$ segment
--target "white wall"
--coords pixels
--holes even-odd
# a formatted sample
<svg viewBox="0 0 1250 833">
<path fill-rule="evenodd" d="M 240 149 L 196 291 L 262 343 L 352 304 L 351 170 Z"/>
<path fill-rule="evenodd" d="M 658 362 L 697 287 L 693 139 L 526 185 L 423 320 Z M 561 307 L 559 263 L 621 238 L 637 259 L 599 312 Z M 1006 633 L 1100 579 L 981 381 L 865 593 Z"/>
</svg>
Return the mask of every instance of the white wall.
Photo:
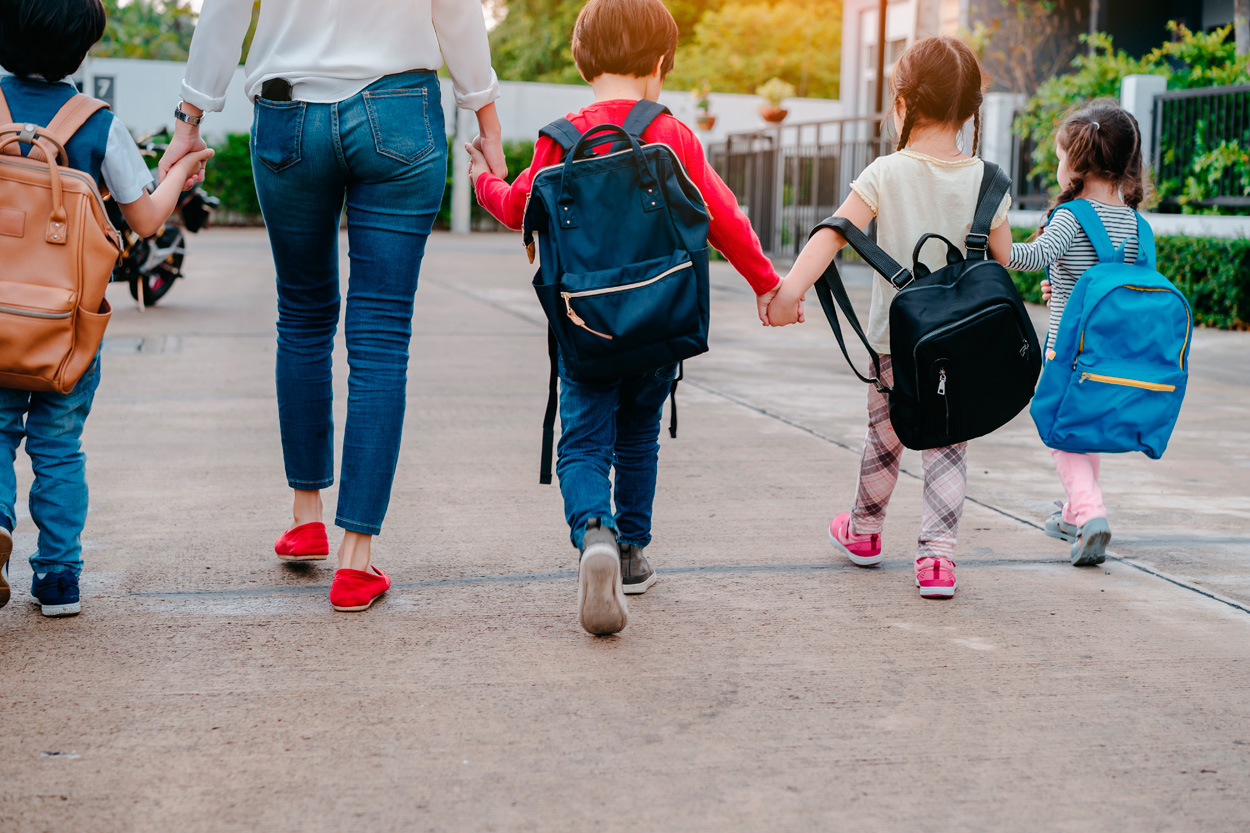
<svg viewBox="0 0 1250 833">
<path fill-rule="evenodd" d="M 172 110 L 178 102 L 185 63 L 121 59 L 90 59 L 79 74 L 88 95 L 111 87 L 113 110 L 135 134 L 150 133 L 172 125 Z M 594 101 L 589 87 L 582 85 L 561 85 L 503 81 L 498 107 L 506 139 L 535 139 L 541 127 Z M 757 112 L 762 100 L 758 96 L 712 93 L 711 112 L 718 116 L 716 128 L 708 134 L 699 134 L 707 141 L 720 141 L 727 133 L 753 131 L 766 126 Z M 210 139 L 217 140 L 225 133 L 250 132 L 252 109 L 243 92 L 243 74 L 240 68 L 231 84 L 224 113 L 209 115 L 203 129 Z M 833 100 L 795 98 L 784 101 L 791 122 L 836 118 L 842 115 L 841 103 Z M 694 127 L 697 114 L 693 97 L 688 91 L 666 91 L 660 99 L 682 121 Z M 443 105 L 449 128 L 454 124 L 454 98 L 447 80 L 442 85 Z"/>
</svg>

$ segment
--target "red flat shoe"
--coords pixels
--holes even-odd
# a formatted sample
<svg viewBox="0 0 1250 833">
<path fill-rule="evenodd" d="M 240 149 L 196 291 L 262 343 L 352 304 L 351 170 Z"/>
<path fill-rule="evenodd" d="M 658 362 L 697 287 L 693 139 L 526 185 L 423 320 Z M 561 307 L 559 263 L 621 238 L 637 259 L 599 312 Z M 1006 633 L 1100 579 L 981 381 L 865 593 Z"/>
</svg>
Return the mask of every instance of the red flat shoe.
<svg viewBox="0 0 1250 833">
<path fill-rule="evenodd" d="M 294 562 L 313 561 L 325 561 L 329 553 L 328 539 L 325 525 L 321 521 L 297 526 L 283 533 L 274 544 L 275 552 L 281 560 Z"/>
<path fill-rule="evenodd" d="M 340 569 L 336 571 L 330 592 L 330 602 L 336 611 L 353 612 L 366 610 L 391 587 L 390 578 L 371 564 L 368 571 L 349 569 Z"/>
</svg>

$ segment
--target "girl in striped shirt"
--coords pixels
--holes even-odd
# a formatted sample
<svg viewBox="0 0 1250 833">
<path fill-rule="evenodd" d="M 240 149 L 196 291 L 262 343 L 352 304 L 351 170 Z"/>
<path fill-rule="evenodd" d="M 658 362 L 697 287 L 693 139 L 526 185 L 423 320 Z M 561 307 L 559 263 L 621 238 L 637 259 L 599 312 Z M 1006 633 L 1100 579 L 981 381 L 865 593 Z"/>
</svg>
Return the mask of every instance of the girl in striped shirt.
<svg viewBox="0 0 1250 833">
<path fill-rule="evenodd" d="M 1067 118 L 1057 132 L 1056 147 L 1059 163 L 1056 177 L 1062 189 L 1055 207 L 1078 198 L 1090 201 L 1115 247 L 1126 246 L 1126 261 L 1131 263 L 1137 258 L 1137 207 L 1145 197 L 1139 130 L 1135 118 L 1110 100 L 1091 103 Z M 1093 245 L 1070 210 L 1053 210 L 1045 227 L 1032 242 L 1012 244 L 1009 268 L 1030 271 L 1048 268 L 1048 279 L 1042 282 L 1042 297 L 1049 303 L 1050 319 L 1045 348 L 1048 360 L 1067 301 L 1084 272 L 1099 262 Z M 1045 522 L 1046 535 L 1072 542 L 1071 561 L 1077 565 L 1101 563 L 1111 536 L 1098 478 L 1100 455 L 1051 450 L 1067 499 Z"/>
</svg>

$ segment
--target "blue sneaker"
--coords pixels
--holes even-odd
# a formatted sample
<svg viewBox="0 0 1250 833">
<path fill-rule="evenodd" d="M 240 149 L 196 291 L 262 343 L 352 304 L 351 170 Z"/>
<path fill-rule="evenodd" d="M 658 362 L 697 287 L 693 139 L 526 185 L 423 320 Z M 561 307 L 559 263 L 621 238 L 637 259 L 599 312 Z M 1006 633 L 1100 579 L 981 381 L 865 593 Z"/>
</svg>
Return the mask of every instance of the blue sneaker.
<svg viewBox="0 0 1250 833">
<path fill-rule="evenodd" d="M 46 572 L 41 579 L 37 573 L 32 582 L 31 594 L 35 602 L 40 605 L 43 615 L 49 617 L 61 617 L 77 615 L 80 611 L 79 586 L 78 578 L 73 572 L 66 570 Z"/>
<path fill-rule="evenodd" d="M 12 537 L 8 530 L 0 527 L 0 607 L 6 605 L 10 598 L 11 592 L 9 581 L 8 562 L 12 552 Z"/>
</svg>

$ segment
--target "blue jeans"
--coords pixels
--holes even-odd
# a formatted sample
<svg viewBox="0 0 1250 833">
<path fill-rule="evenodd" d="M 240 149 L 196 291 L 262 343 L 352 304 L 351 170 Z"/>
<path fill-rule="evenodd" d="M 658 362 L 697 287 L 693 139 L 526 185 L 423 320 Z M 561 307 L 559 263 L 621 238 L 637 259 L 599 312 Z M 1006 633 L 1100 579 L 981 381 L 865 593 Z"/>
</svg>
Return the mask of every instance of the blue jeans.
<svg viewBox="0 0 1250 833">
<path fill-rule="evenodd" d="M 651 542 L 651 524 L 657 477 L 660 429 L 664 403 L 678 372 L 677 364 L 604 384 L 591 384 L 568 379 L 561 363 L 559 401 L 561 434 L 557 449 L 557 471 L 573 545 L 581 550 L 587 520 L 597 517 L 617 532 L 620 543 L 645 547 Z M 615 496 L 609 476 L 609 468 L 615 469 Z M 616 512 L 611 509 L 614 495 Z"/>
<path fill-rule="evenodd" d="M 86 480 L 85 455 L 81 448 L 81 437 L 85 421 L 91 410 L 100 377 L 100 358 L 98 354 L 70 394 L 34 392 L 0 388 L 0 526 L 11 532 L 16 524 L 16 480 L 14 466 L 17 449 L 23 440 L 35 474 L 28 501 L 30 514 L 39 531 L 36 551 L 29 560 L 33 570 L 38 573 L 67 569 L 78 576 L 82 570 L 81 537 L 88 510 L 88 488 Z"/>
<path fill-rule="evenodd" d="M 344 323 L 349 367 L 347 411 L 336 522 L 343 529 L 366 534 L 379 534 L 388 506 L 401 441 L 406 399 L 406 378 L 415 293 L 425 246 L 445 188 L 447 143 L 436 74 L 422 71 L 384 77 L 357 95 L 335 104 L 257 101 L 252 136 L 253 172 L 276 266 L 278 303 L 276 375 L 278 406 L 287 481 L 294 490 L 320 490 L 334 483 L 332 355 L 341 309 L 338 246 L 340 220 L 345 204 L 351 265 Z"/>
</svg>

